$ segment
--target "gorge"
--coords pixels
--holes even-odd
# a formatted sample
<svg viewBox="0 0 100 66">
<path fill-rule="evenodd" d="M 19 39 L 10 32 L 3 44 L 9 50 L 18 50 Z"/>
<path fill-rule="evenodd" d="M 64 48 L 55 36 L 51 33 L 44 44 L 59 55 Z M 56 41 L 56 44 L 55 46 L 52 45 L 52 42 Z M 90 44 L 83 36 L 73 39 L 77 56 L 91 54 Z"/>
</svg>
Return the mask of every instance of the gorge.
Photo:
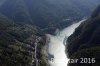
<svg viewBox="0 0 100 66">
<path fill-rule="evenodd" d="M 67 27 L 59 32 L 58 30 L 58 33 L 55 35 L 53 35 L 47 34 L 48 42 L 48 57 L 49 61 L 48 59 L 50 66 L 62 66 L 60 65 L 65 66 L 67 66 L 68 60 L 69 60 L 66 55 L 65 51 L 65 47 L 67 39 L 74 31 L 75 29 L 76 28 L 83 22 L 87 19 L 84 19 L 80 21 L 71 25 L 68 27 Z"/>
</svg>

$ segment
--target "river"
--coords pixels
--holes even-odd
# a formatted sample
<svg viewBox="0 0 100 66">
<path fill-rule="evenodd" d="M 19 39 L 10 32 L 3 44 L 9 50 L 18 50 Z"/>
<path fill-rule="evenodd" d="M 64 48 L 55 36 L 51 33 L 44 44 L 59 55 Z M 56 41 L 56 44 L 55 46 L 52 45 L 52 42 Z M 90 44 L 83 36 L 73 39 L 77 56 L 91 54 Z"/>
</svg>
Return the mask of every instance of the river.
<svg viewBox="0 0 100 66">
<path fill-rule="evenodd" d="M 67 38 L 75 31 L 75 27 L 76 29 L 82 22 L 86 20 L 87 19 L 84 19 L 80 21 L 71 25 L 60 31 L 58 31 L 56 35 L 53 35 L 47 34 L 48 41 L 47 39 L 48 43 L 48 59 L 50 66 L 67 66 L 68 60 L 69 60 L 66 55 L 65 50 L 65 46 L 67 42 Z"/>
</svg>

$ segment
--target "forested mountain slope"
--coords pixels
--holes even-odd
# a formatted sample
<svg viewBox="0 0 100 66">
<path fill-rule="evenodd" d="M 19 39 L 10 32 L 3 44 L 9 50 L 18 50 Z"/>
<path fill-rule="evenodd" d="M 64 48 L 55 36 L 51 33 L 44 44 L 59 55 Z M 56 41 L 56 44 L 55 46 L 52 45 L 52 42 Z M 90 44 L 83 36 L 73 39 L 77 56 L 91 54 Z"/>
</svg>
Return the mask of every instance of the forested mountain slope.
<svg viewBox="0 0 100 66">
<path fill-rule="evenodd" d="M 88 19 L 79 26 L 75 31 L 68 39 L 68 43 L 69 43 L 67 47 L 66 48 L 66 53 L 68 50 L 68 54 L 69 58 L 79 58 L 77 59 L 84 58 L 95 58 L 95 61 L 97 62 L 93 63 L 89 63 L 79 64 L 81 63 L 75 64 L 70 64 L 70 66 L 78 66 L 82 65 L 87 66 L 99 66 L 100 64 L 100 57 L 99 59 L 100 51 L 99 53 L 100 49 L 100 4 L 98 7 L 93 13 L 89 19 Z"/>
<path fill-rule="evenodd" d="M 72 22 L 76 20 L 81 19 L 81 18 L 89 16 L 95 7 L 97 6 L 98 2 L 99 1 L 94 0 L 96 1 L 92 0 L 75 0 L 77 1 L 73 0 L 29 0 L 31 1 L 27 0 L 4 0 L 6 1 L 1 1 L 0 12 L 16 22 L 21 23 L 33 24 L 37 26 L 42 29 L 44 30 L 42 31 L 50 32 L 50 30 L 54 30 L 59 27 L 59 28 L 63 28 L 67 26 Z"/>
<path fill-rule="evenodd" d="M 31 65 L 35 66 L 35 46 L 36 40 L 38 40 L 37 45 L 39 46 L 36 46 L 40 48 L 36 50 L 39 52 L 37 52 L 37 56 L 38 60 L 43 62 L 43 63 L 39 62 L 39 66 L 41 63 L 41 65 L 43 64 L 47 66 L 46 63 L 47 62 L 44 62 L 45 56 L 41 54 L 44 54 L 40 52 L 45 50 L 42 50 L 42 48 L 45 44 L 45 40 L 44 42 L 43 40 L 39 34 L 40 32 L 35 26 L 26 24 L 19 24 L 15 23 L 13 26 L 13 21 L 9 19 L 7 19 L 9 18 L 1 14 L 0 15 L 0 66 L 31 66 Z M 42 57 L 39 56 L 41 55 Z M 39 39 L 40 38 L 42 39 Z"/>
</svg>

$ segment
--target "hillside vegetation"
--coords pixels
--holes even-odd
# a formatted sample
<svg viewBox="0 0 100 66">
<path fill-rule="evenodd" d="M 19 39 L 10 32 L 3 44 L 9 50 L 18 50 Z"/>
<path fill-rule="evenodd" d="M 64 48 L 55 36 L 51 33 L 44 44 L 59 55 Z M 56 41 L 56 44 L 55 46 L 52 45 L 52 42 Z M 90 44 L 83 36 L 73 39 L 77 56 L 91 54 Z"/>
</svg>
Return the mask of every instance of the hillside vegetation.
<svg viewBox="0 0 100 66">
<path fill-rule="evenodd" d="M 68 50 L 68 54 L 69 58 L 75 58 L 73 59 L 78 58 L 78 59 L 83 58 L 95 58 L 95 61 L 97 62 L 93 63 L 87 63 L 81 64 L 79 63 L 80 61 L 76 64 L 69 64 L 69 66 L 81 66 L 79 65 L 88 66 L 99 66 L 100 64 L 100 57 L 99 59 L 100 51 L 99 53 L 100 49 L 100 4 L 98 7 L 93 13 L 91 17 L 80 25 L 75 31 L 68 39 L 69 44 L 68 45 L 66 48 L 66 53 Z"/>
</svg>

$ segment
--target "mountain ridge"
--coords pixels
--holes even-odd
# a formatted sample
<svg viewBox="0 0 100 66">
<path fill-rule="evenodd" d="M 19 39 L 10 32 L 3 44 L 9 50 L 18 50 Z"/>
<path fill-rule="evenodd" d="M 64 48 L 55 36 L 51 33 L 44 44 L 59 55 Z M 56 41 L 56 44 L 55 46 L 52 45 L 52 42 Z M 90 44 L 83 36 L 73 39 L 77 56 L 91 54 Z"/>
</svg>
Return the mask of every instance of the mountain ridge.
<svg viewBox="0 0 100 66">
<path fill-rule="evenodd" d="M 93 0 L 93 2 L 92 1 L 90 1 L 91 3 L 90 4 L 92 4 L 92 5 L 89 5 L 87 4 L 88 1 L 85 1 L 83 3 L 81 2 L 81 4 L 79 4 L 80 3 L 80 1 L 79 2 L 78 1 L 74 1 L 74 0 L 70 1 L 69 0 L 64 0 L 64 1 L 62 1 L 62 4 L 60 4 L 61 3 L 61 1 L 60 2 L 56 2 L 56 1 L 58 1 L 58 0 L 55 0 L 55 2 L 50 0 L 43 0 L 42 2 L 41 0 L 31 0 L 29 1 L 29 0 L 7 0 L 2 4 L 2 6 L 0 6 L 0 13 L 1 13 L 5 15 L 9 18 L 15 21 L 14 22 L 18 22 L 18 23 L 27 23 L 27 24 L 32 24 L 35 25 L 40 28 L 39 28 L 44 30 L 44 32 L 50 32 L 52 30 L 55 31 L 59 27 L 60 30 L 61 28 L 67 27 L 68 25 L 71 24 L 71 22 L 75 21 L 76 20 L 83 18 L 84 16 L 89 16 L 92 10 L 95 8 L 95 6 L 97 6 L 98 3 L 96 1 L 94 2 L 94 0 Z M 70 19 L 70 20 L 66 20 L 66 19 Z M 56 5 L 55 2 L 58 4 Z M 52 2 L 54 2 L 53 4 Z M 67 2 L 69 2 L 67 3 Z M 9 7 L 7 8 L 7 7 Z M 65 25 L 65 24 L 67 24 Z M 94 3 L 93 2 L 94 2 Z M 66 4 L 65 4 L 66 3 Z M 80 5 L 80 6 L 79 5 Z M 87 5 L 87 6 L 86 5 Z M 9 9 L 8 9 L 9 8 Z M 48 29 L 47 29 L 48 28 Z"/>
</svg>

